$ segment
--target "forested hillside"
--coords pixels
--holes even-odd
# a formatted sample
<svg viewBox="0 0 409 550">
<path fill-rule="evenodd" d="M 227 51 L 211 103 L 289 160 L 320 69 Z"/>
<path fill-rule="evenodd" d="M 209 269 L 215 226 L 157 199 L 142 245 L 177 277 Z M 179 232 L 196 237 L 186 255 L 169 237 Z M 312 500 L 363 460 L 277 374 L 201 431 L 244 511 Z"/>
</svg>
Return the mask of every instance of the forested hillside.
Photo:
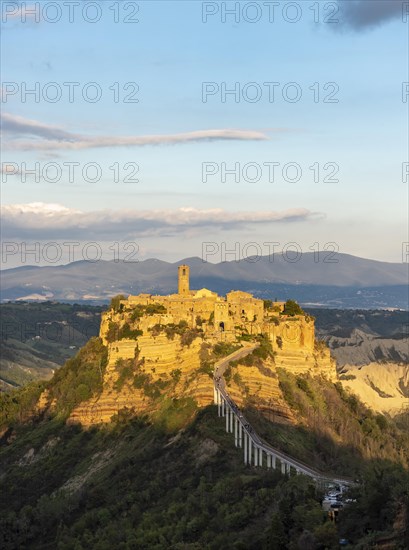
<svg viewBox="0 0 409 550">
<path fill-rule="evenodd" d="M 376 541 L 387 538 L 398 549 L 407 547 L 409 437 L 408 416 L 392 419 L 371 412 L 339 385 L 308 376 L 296 376 L 280 371 L 280 385 L 288 404 L 299 421 L 295 425 L 276 418 L 261 415 L 255 402 L 248 400 L 246 412 L 258 431 L 272 444 L 324 470 L 352 475 L 359 482 L 351 491 L 352 502 L 344 509 L 337 524 L 332 523 L 320 505 L 323 493 L 305 476 L 287 477 L 278 472 L 243 465 L 242 450 L 236 449 L 213 405 L 201 410 L 190 400 L 176 400 L 151 421 L 125 408 L 113 417 L 111 425 L 84 430 L 78 425 L 65 425 L 72 404 L 84 398 L 84 387 L 96 396 L 101 390 L 97 377 L 99 365 L 104 365 L 104 349 L 95 338 L 48 383 L 32 385 L 2 396 L 0 466 L 3 474 L 0 479 L 1 545 L 5 549 L 29 548 L 86 549 L 131 548 L 220 549 L 314 549 L 337 548 L 340 536 L 349 539 L 355 549 L 375 548 Z M 52 413 L 37 408 L 37 400 L 45 385 L 58 403 Z"/>
<path fill-rule="evenodd" d="M 24 385 L 34 380 L 47 379 L 71 357 L 93 336 L 98 335 L 102 307 L 51 302 L 35 303 L 20 302 L 0 304 L 0 391 L 7 391 L 15 387 Z"/>
</svg>

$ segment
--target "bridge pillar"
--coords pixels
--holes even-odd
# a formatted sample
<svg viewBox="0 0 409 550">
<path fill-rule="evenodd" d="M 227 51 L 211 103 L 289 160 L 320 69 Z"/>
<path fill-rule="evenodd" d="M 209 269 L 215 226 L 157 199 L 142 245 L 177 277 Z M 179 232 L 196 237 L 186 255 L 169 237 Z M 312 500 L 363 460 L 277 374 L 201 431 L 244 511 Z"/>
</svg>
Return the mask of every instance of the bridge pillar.
<svg viewBox="0 0 409 550">
<path fill-rule="evenodd" d="M 234 432 L 235 442 L 235 446 L 238 447 L 238 420 L 236 415 L 234 415 Z"/>
<path fill-rule="evenodd" d="M 254 446 L 254 466 L 258 467 L 258 447 Z"/>
<path fill-rule="evenodd" d="M 226 416 L 225 415 L 225 401 L 223 397 L 222 398 L 221 409 L 222 413 L 222 417 Z"/>
<path fill-rule="evenodd" d="M 226 432 L 229 432 L 229 420 L 230 408 L 229 408 L 226 403 L 226 413 L 225 417 L 226 421 Z"/>
<path fill-rule="evenodd" d="M 271 468 L 271 464 L 272 460 L 271 462 L 272 457 L 271 455 L 267 453 L 267 468 Z"/>
<path fill-rule="evenodd" d="M 286 463 L 286 472 L 289 476 L 290 475 L 291 469 L 291 465 L 288 463 Z"/>
<path fill-rule="evenodd" d="M 281 472 L 282 474 L 286 474 L 286 466 L 285 462 L 281 460 Z"/>
<path fill-rule="evenodd" d="M 276 469 L 276 457 L 275 455 L 271 455 L 271 467 L 274 469 Z"/>
<path fill-rule="evenodd" d="M 259 451 L 259 466 L 262 467 L 263 465 L 263 450 L 260 446 Z"/>
<path fill-rule="evenodd" d="M 249 449 L 248 456 L 248 464 L 252 465 L 252 440 L 250 436 L 248 436 L 248 445 Z"/>
<path fill-rule="evenodd" d="M 247 456 L 248 450 L 248 436 L 246 432 L 244 432 L 244 463 L 247 464 L 248 462 L 248 454 Z"/>
<path fill-rule="evenodd" d="M 233 409 L 230 408 L 230 433 L 233 433 L 233 417 L 235 417 L 235 415 Z"/>
<path fill-rule="evenodd" d="M 217 394 L 218 400 L 217 399 L 218 413 L 219 418 L 221 415 L 221 396 L 219 390 L 217 390 Z"/>
</svg>

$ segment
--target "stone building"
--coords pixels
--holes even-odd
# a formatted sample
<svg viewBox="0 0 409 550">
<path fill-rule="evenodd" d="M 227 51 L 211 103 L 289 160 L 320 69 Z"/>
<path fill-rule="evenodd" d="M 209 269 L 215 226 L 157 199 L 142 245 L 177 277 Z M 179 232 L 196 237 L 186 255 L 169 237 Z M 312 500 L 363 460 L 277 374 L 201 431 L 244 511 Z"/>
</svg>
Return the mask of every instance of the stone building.
<svg viewBox="0 0 409 550">
<path fill-rule="evenodd" d="M 178 268 L 178 293 L 165 296 L 142 294 L 135 296 L 129 296 L 127 300 L 123 300 L 121 303 L 125 311 L 138 305 L 161 304 L 166 308 L 166 314 L 172 318 L 174 323 L 178 323 L 183 320 L 193 327 L 206 325 L 210 329 L 224 332 L 233 331 L 235 326 L 242 325 L 247 322 L 262 322 L 264 314 L 264 305 L 263 300 L 255 298 L 250 294 L 242 291 L 230 291 L 225 298 L 205 288 L 198 290 L 190 290 L 190 271 L 189 266 L 181 264 Z"/>
<path fill-rule="evenodd" d="M 198 290 L 190 289 L 190 270 L 188 265 L 179 265 L 178 270 L 178 292 L 167 296 L 149 294 L 131 295 L 120 303 L 120 313 L 110 310 L 103 315 L 100 334 L 102 339 L 107 342 L 106 335 L 111 321 L 121 325 L 128 321 L 137 306 L 163 306 L 164 311 L 154 311 L 139 318 L 137 322 L 138 327 L 145 334 L 156 325 L 178 324 L 183 320 L 192 328 L 200 328 L 207 339 L 234 341 L 242 334 L 256 335 L 263 333 L 268 335 L 276 352 L 296 350 L 314 351 L 315 337 L 314 321 L 307 316 L 302 315 L 294 317 L 283 315 L 285 302 L 271 302 L 267 307 L 263 300 L 256 298 L 249 293 L 237 290 L 230 291 L 225 297 L 205 288 Z"/>
</svg>

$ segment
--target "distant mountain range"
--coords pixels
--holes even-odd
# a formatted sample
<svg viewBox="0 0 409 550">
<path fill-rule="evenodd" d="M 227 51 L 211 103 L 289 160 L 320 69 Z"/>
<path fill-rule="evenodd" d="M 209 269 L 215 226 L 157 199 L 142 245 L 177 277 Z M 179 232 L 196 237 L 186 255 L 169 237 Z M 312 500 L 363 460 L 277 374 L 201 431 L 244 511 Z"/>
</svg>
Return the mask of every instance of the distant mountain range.
<svg viewBox="0 0 409 550">
<path fill-rule="evenodd" d="M 191 288 L 205 287 L 223 294 L 233 289 L 242 289 L 260 297 L 283 300 L 293 298 L 305 305 L 345 308 L 390 308 L 409 309 L 409 264 L 381 262 L 338 253 L 330 262 L 320 257 L 317 263 L 315 253 L 304 253 L 298 262 L 286 261 L 281 254 L 212 264 L 202 261 L 199 257 L 187 258 L 175 263 L 152 259 L 136 262 L 99 261 L 95 263 L 80 261 L 61 266 L 25 266 L 2 271 L 1 300 L 46 300 L 98 304 L 105 303 L 116 294 L 137 294 L 143 292 L 168 294 L 177 290 L 177 266 L 184 262 L 191 267 Z"/>
</svg>

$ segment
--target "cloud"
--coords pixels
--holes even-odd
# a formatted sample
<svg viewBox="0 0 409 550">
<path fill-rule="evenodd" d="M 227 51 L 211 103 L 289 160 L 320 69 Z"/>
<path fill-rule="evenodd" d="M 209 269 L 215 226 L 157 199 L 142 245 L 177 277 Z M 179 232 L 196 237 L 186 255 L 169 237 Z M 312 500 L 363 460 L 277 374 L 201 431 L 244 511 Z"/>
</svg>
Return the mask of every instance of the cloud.
<svg viewBox="0 0 409 550">
<path fill-rule="evenodd" d="M 261 224 L 286 223 L 297 221 L 305 222 L 324 217 L 321 213 L 312 212 L 304 208 L 295 208 L 279 211 L 232 212 L 221 209 L 199 209 L 190 207 L 174 209 L 140 210 L 104 210 L 88 212 L 68 208 L 62 205 L 42 203 L 38 203 L 5 205 L 1 209 L 3 239 L 49 239 L 53 240 L 64 239 L 95 239 L 132 238 L 144 236 L 164 236 L 179 235 L 195 228 L 228 229 L 239 229 Z"/>
<path fill-rule="evenodd" d="M 131 146 L 136 147 L 151 145 L 167 145 L 194 142 L 229 140 L 261 141 L 269 139 L 266 133 L 253 130 L 227 129 L 219 129 L 203 130 L 174 134 L 166 134 L 135 136 L 87 136 L 80 134 L 68 132 L 56 126 L 48 125 L 38 121 L 7 113 L 2 113 L 2 129 L 11 139 L 5 144 L 5 148 L 11 150 L 56 150 L 64 149 L 76 150 L 98 148 Z M 287 130 L 278 128 L 275 132 L 283 132 Z M 21 140 L 25 136 L 30 138 Z"/>
<path fill-rule="evenodd" d="M 338 0 L 338 4 L 340 9 L 338 16 L 342 27 L 348 27 L 352 29 L 357 30 L 368 28 L 380 25 L 394 19 L 402 19 L 402 15 L 404 8 L 404 2 L 401 0 Z M 338 27 L 335 24 L 333 28 Z"/>
<path fill-rule="evenodd" d="M 47 125 L 35 120 L 27 119 L 23 117 L 6 113 L 2 113 L 1 119 L 2 123 L 2 129 L 4 132 L 12 134 L 16 136 L 25 135 L 30 135 L 47 139 L 48 140 L 57 140 L 61 141 L 63 140 L 67 141 L 75 139 L 75 135 L 53 126 Z"/>
</svg>

